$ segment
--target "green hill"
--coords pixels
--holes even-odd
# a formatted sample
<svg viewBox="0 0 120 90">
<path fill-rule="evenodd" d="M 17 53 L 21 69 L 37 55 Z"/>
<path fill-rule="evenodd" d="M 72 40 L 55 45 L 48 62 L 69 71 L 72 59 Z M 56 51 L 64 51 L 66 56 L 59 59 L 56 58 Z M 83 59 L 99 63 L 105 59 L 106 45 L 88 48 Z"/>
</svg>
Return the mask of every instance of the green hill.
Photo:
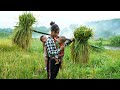
<svg viewBox="0 0 120 90">
<path fill-rule="evenodd" d="M 113 35 L 120 35 L 120 18 L 116 18 L 116 19 L 105 20 L 95 21 L 85 23 L 85 25 L 93 29 L 94 34 L 94 38 L 108 38 L 112 36 Z M 74 28 L 79 26 L 79 24 L 74 24 L 74 23 L 70 25 L 68 26 L 70 27 L 64 27 L 66 28 L 62 29 L 61 28 L 60 35 L 63 35 L 69 38 L 71 38 L 72 35 L 74 31 Z M 8 36 L 12 33 L 12 29 L 10 28 L 0 28 L 0 37 L 4 37 Z M 37 26 L 35 27 L 34 28 L 34 29 L 41 32 L 48 33 L 50 32 L 50 29 L 48 27 L 42 26 Z M 33 32 L 32 37 L 34 38 L 38 38 L 42 35 L 41 34 Z"/>
<path fill-rule="evenodd" d="M 0 28 L 0 38 L 1 38 L 5 37 L 3 38 L 8 37 L 12 34 L 12 29 L 10 28 Z"/>
<path fill-rule="evenodd" d="M 0 28 L 0 38 L 4 38 L 10 36 L 12 34 L 13 30 L 10 28 Z M 39 32 L 49 33 L 49 29 L 47 27 L 43 26 L 38 26 L 40 27 L 34 27 L 34 30 L 41 31 Z M 32 35 L 33 38 L 38 38 L 42 35 L 41 34 L 33 32 Z"/>
<path fill-rule="evenodd" d="M 87 22 L 86 25 L 92 28 L 93 28 L 94 34 L 95 32 L 95 37 L 98 38 L 102 37 L 103 38 L 108 38 L 113 35 L 118 35 L 119 34 L 120 36 L 120 18 L 116 18 L 118 19 L 103 20 L 99 21 Z"/>
</svg>

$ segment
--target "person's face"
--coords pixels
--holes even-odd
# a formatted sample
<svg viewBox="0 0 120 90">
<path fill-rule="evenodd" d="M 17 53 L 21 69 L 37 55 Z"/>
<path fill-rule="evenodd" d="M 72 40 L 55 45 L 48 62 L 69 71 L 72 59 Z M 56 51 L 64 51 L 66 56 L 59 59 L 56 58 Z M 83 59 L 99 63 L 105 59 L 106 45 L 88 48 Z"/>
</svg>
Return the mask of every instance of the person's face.
<svg viewBox="0 0 120 90">
<path fill-rule="evenodd" d="M 59 34 L 59 30 L 57 30 L 56 35 L 57 38 Z"/>
<path fill-rule="evenodd" d="M 55 32 L 53 31 L 52 35 L 57 38 L 59 34 L 59 30 L 58 30 Z"/>
<path fill-rule="evenodd" d="M 44 44 L 47 40 L 47 37 L 43 36 L 45 37 L 42 37 L 42 41 Z"/>
<path fill-rule="evenodd" d="M 62 39 L 60 37 L 57 39 L 58 43 L 62 43 Z"/>
</svg>

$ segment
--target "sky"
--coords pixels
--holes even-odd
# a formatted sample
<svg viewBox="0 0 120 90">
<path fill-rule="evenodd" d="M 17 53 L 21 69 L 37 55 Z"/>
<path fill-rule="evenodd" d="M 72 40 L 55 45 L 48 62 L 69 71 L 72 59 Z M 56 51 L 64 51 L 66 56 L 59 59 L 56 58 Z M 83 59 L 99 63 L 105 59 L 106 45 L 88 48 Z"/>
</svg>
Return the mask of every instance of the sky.
<svg viewBox="0 0 120 90">
<path fill-rule="evenodd" d="M 47 27 L 50 27 L 49 23 L 52 21 L 55 21 L 56 25 L 57 23 L 62 30 L 64 27 L 68 27 L 71 24 L 84 24 L 86 22 L 91 21 L 106 20 L 116 18 L 120 18 L 120 11 L 27 11 L 32 13 L 33 13 L 33 14 L 35 17 L 37 21 L 34 25 L 35 26 L 40 26 L 38 25 L 42 26 L 43 25 Z M 22 11 L 0 11 L 0 28 L 14 28 L 14 27 L 19 20 L 18 19 L 19 15 L 20 15 L 24 12 Z"/>
</svg>

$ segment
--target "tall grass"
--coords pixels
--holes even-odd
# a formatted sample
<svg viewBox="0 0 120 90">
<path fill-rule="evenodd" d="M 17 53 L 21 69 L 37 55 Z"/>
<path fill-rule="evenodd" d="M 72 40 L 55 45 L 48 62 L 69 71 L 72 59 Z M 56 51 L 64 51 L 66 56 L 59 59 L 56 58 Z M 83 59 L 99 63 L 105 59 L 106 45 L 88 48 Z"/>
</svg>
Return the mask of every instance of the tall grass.
<svg viewBox="0 0 120 90">
<path fill-rule="evenodd" d="M 110 44 L 113 46 L 120 46 L 120 35 L 116 36 L 114 36 L 110 38 Z"/>
<path fill-rule="evenodd" d="M 39 40 L 40 39 L 32 39 L 32 44 L 31 48 L 27 51 L 25 51 L 17 47 L 12 45 L 12 41 L 9 39 L 0 39 L 0 79 L 45 79 L 47 78 L 47 74 L 45 69 L 44 71 L 45 64 L 44 63 L 43 53 L 42 44 Z M 63 68 L 61 69 L 60 70 L 58 74 L 57 79 L 119 79 L 120 77 L 120 56 L 120 50 L 113 51 L 111 50 L 106 50 L 102 52 L 94 52 L 90 51 L 90 59 L 89 63 L 85 64 L 86 65 L 74 64 L 71 58 L 70 46 L 69 48 L 69 46 L 65 48 L 65 55 L 63 61 Z"/>
<path fill-rule="evenodd" d="M 43 54 L 44 53 L 40 52 L 42 48 L 41 45 L 42 47 L 41 43 L 37 42 L 36 41 L 36 40 L 31 41 L 34 43 L 37 43 L 37 45 L 33 44 L 31 50 L 30 48 L 28 52 L 27 52 L 14 45 L 13 47 L 11 40 L 3 39 L 5 40 L 0 40 L 0 42 L 3 42 L 1 43 L 0 44 L 0 63 L 1 61 L 0 66 L 1 66 L 0 69 L 0 78 L 5 79 L 13 79 L 11 78 L 18 79 L 27 79 L 44 78 L 42 79 L 46 78 L 45 74 L 44 65 Z M 38 49 L 37 52 L 34 48 Z"/>
</svg>

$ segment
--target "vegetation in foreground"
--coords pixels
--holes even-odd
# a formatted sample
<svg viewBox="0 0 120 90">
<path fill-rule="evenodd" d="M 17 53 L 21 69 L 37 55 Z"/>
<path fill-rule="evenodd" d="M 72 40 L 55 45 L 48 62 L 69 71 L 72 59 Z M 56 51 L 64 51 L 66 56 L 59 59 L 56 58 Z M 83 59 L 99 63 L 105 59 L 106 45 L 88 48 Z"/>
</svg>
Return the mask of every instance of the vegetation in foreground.
<svg viewBox="0 0 120 90">
<path fill-rule="evenodd" d="M 16 46 L 13 46 L 12 43 L 11 39 L 0 39 L 0 78 L 3 79 L 46 79 L 46 72 L 44 69 L 45 64 L 44 66 L 43 50 L 41 42 L 40 43 L 39 39 L 33 39 L 32 42 L 32 47 L 27 51 L 25 51 L 21 49 Z M 117 51 L 111 50 L 105 50 L 101 52 L 96 52 L 90 51 L 90 59 L 87 65 L 74 64 L 70 56 L 71 56 L 70 50 L 70 46 L 68 46 L 65 50 L 65 54 L 64 58 L 63 69 L 61 69 L 57 77 L 57 79 L 119 79 L 120 77 L 120 56 L 120 50 L 115 50 Z"/>
</svg>

